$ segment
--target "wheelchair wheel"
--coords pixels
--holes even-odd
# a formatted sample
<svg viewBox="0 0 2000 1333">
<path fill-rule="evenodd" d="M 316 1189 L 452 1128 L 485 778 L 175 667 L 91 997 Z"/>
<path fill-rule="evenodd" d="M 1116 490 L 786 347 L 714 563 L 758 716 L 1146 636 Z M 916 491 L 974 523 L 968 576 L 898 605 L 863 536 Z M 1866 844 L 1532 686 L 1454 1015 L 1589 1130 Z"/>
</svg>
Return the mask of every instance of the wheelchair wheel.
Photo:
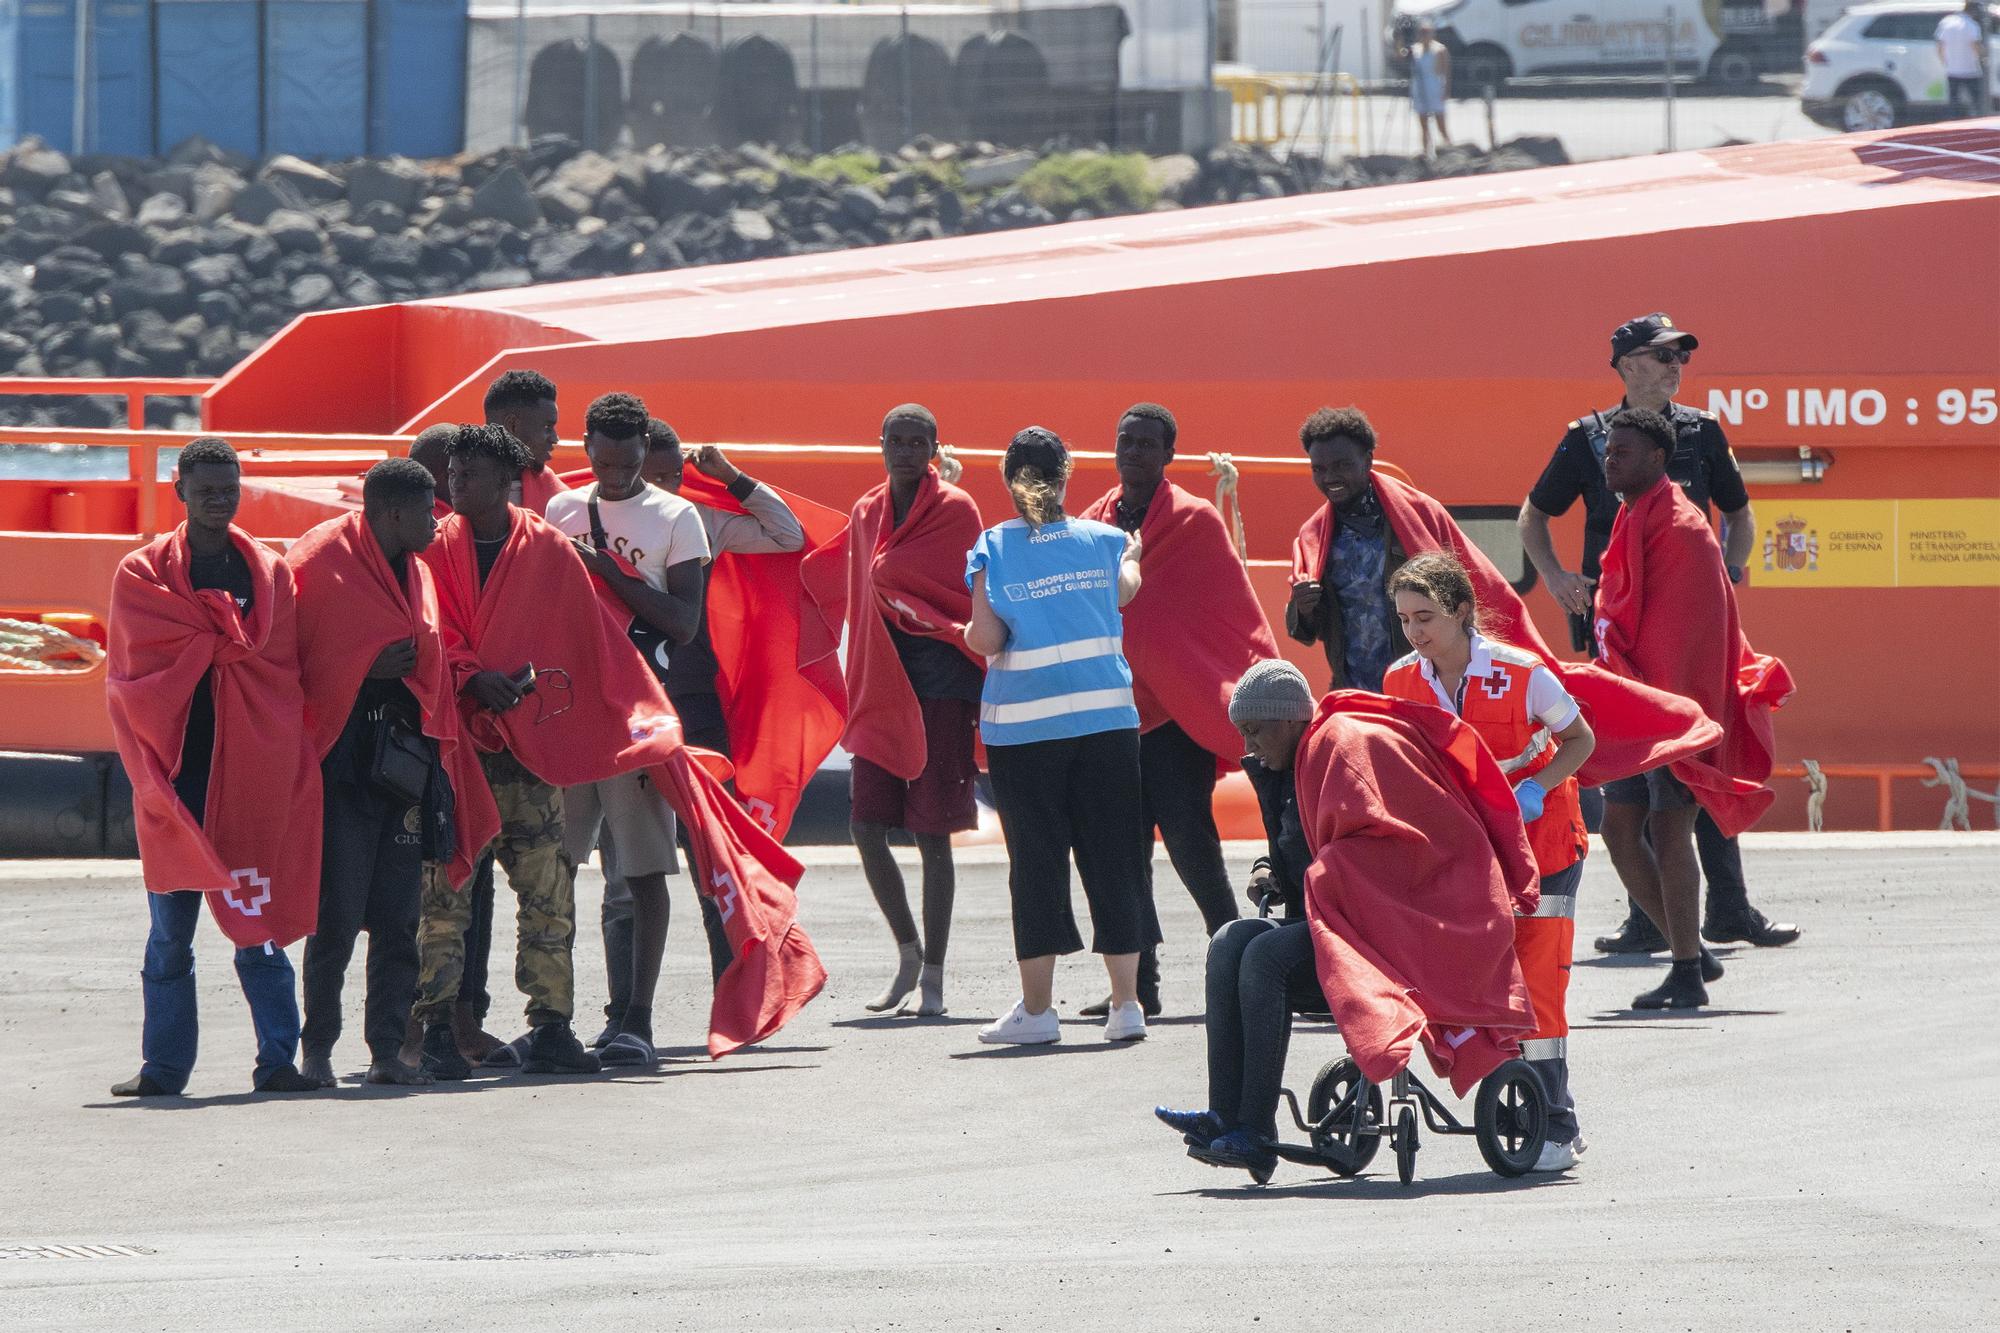
<svg viewBox="0 0 2000 1333">
<path fill-rule="evenodd" d="M 1504 1177 L 1519 1177 L 1533 1168 L 1545 1143 L 1549 1109 L 1546 1089 L 1538 1073 L 1523 1060 L 1509 1060 L 1481 1082 L 1475 1105 L 1475 1128 L 1480 1151 L 1491 1170 Z"/>
<path fill-rule="evenodd" d="M 1413 1107 L 1405 1106 L 1398 1116 L 1394 1133 L 1394 1150 L 1396 1155 L 1399 1183 L 1406 1185 L 1412 1183 L 1418 1146 L 1417 1113 Z"/>
<path fill-rule="evenodd" d="M 1312 1134 L 1312 1146 L 1332 1172 L 1344 1176 L 1357 1176 L 1374 1157 L 1380 1144 L 1380 1135 L 1355 1134 L 1340 1127 Z M 1315 1077 L 1308 1094 L 1307 1118 L 1315 1124 L 1347 1099 L 1356 1083 L 1363 1080 L 1352 1058 L 1343 1057 L 1327 1062 Z M 1383 1125 L 1383 1098 L 1379 1086 L 1371 1085 L 1365 1103 L 1366 1112 L 1377 1127 Z"/>
</svg>

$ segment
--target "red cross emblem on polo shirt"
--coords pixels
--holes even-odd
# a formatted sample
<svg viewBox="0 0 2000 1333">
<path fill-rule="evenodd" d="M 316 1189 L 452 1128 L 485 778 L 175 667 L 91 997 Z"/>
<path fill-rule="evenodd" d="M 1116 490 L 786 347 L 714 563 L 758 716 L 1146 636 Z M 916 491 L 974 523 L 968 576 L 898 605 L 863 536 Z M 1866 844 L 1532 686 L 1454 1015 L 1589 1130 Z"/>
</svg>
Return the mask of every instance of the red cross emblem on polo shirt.
<svg viewBox="0 0 2000 1333">
<path fill-rule="evenodd" d="M 1505 697 L 1511 690 L 1512 676 L 1502 670 L 1496 669 L 1489 674 L 1480 678 L 1482 691 L 1490 698 L 1497 700 Z"/>
<path fill-rule="evenodd" d="M 247 901 L 238 898 L 236 889 L 225 889 L 221 893 L 227 903 L 246 916 L 260 916 L 263 906 L 271 900 L 271 882 L 255 868 L 232 870 L 232 878 L 236 883 L 237 888 L 245 891 Z"/>
</svg>

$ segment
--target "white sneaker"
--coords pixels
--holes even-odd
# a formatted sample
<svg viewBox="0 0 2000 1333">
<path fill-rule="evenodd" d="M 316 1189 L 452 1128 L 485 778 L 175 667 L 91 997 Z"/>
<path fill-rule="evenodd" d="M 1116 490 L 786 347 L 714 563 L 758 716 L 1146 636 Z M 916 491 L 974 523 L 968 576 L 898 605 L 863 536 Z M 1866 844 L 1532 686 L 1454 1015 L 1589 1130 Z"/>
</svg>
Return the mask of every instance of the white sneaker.
<svg viewBox="0 0 2000 1333">
<path fill-rule="evenodd" d="M 1531 1170 L 1537 1172 L 1561 1172 L 1574 1167 L 1587 1150 L 1587 1143 L 1580 1132 L 1571 1142 L 1563 1143 L 1545 1142 L 1536 1163 Z"/>
<path fill-rule="evenodd" d="M 1011 1010 L 999 1020 L 982 1029 L 977 1036 L 980 1042 L 988 1044 L 1048 1044 L 1061 1042 L 1061 1031 L 1058 1016 L 1053 1004 L 1040 1014 L 1028 1014 L 1022 1001 L 1018 1000 Z"/>
<path fill-rule="evenodd" d="M 1146 1024 L 1142 1005 L 1135 1000 L 1113 1006 L 1107 1016 L 1104 1028 L 1105 1039 L 1110 1042 L 1143 1040 L 1147 1034 Z"/>
</svg>

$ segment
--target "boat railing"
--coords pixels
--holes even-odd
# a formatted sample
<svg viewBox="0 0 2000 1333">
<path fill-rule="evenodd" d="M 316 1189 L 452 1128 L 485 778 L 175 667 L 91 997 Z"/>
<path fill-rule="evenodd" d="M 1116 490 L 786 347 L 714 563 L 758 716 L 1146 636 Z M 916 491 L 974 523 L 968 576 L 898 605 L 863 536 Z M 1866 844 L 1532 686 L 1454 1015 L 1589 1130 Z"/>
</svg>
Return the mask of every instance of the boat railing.
<svg viewBox="0 0 2000 1333">
<path fill-rule="evenodd" d="M 144 426 L 147 399 L 154 397 L 198 398 L 206 394 L 217 382 L 213 377 L 0 377 L 0 396 L 43 396 L 47 397 L 106 396 L 123 397 L 126 401 L 127 426 L 136 430 Z"/>
</svg>

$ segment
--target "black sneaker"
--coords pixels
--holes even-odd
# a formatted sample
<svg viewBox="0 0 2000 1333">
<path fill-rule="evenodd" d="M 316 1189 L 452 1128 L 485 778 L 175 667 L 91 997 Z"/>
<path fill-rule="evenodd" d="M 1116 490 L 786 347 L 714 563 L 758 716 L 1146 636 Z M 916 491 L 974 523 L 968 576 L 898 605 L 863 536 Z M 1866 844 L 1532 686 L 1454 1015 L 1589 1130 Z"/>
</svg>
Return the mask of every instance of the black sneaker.
<svg viewBox="0 0 2000 1333">
<path fill-rule="evenodd" d="M 1708 983 L 1720 980 L 1725 974 L 1723 964 L 1708 948 L 1702 947 L 1699 951 L 1700 974 L 1703 982 Z"/>
<path fill-rule="evenodd" d="M 425 1029 L 419 1066 L 422 1071 L 438 1081 L 458 1081 L 466 1079 L 472 1071 L 472 1066 L 460 1052 L 450 1023 L 430 1023 Z"/>
<path fill-rule="evenodd" d="M 535 1028 L 530 1038 L 522 1068 L 525 1074 L 575 1074 L 600 1072 L 599 1057 L 585 1049 L 567 1022 L 548 1022 Z"/>
<path fill-rule="evenodd" d="M 1754 907 L 1746 905 L 1740 909 L 1708 912 L 1701 931 L 1703 939 L 1713 943 L 1747 942 L 1757 947 L 1781 947 L 1794 942 L 1801 936 L 1801 928 L 1792 923 L 1772 922 Z"/>
<path fill-rule="evenodd" d="M 1661 986 L 1636 996 L 1631 1005 L 1638 1010 L 1671 1009 L 1694 1009 L 1704 1007 L 1710 1000 L 1701 978 L 1701 972 L 1697 959 L 1673 964 L 1665 981 Z"/>
<path fill-rule="evenodd" d="M 1593 945 L 1599 952 L 1625 954 L 1647 954 L 1667 951 L 1668 943 L 1649 917 L 1635 908 L 1616 934 L 1597 938 Z"/>
</svg>

